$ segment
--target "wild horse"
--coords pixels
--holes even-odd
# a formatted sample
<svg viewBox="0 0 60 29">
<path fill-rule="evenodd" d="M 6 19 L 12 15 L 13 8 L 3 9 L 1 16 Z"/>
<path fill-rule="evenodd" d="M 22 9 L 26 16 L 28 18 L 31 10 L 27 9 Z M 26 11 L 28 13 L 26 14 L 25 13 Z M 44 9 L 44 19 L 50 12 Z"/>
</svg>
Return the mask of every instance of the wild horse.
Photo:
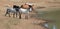
<svg viewBox="0 0 60 29">
<path fill-rule="evenodd" d="M 25 5 L 21 5 L 21 8 L 19 10 L 19 17 L 21 20 L 21 14 L 26 14 L 25 17 L 25 19 L 28 19 L 29 13 L 33 11 L 34 11 L 33 5 L 23 4 Z"/>
<path fill-rule="evenodd" d="M 20 9 L 16 8 L 20 11 L 16 11 L 16 9 L 12 8 L 7 8 L 7 10 L 5 16 L 8 14 L 10 18 L 11 17 L 10 14 L 11 13 L 13 13 L 13 17 L 15 17 L 15 13 L 17 18 L 17 13 L 19 13 L 19 17 L 21 20 L 21 14 L 26 14 L 25 17 L 25 19 L 28 19 L 29 12 L 34 11 L 33 6 L 32 6 L 25 4 L 23 5 L 20 6 L 22 7 L 18 8 Z"/>
<path fill-rule="evenodd" d="M 17 18 L 17 13 L 18 13 L 15 9 L 11 8 L 7 8 L 5 15 L 5 17 L 8 13 L 9 17 L 11 17 L 10 14 L 13 13 L 13 17 L 15 17 L 15 13 Z"/>
</svg>

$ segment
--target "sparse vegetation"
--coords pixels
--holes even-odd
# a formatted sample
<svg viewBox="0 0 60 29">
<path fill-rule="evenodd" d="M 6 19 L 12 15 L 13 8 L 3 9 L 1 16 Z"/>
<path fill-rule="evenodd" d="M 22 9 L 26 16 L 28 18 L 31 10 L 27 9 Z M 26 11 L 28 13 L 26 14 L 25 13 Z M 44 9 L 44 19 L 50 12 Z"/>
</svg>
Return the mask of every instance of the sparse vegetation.
<svg viewBox="0 0 60 29">
<path fill-rule="evenodd" d="M 32 27 L 30 27 L 31 26 L 30 24 L 32 24 L 29 22 L 30 24 L 27 24 L 28 23 L 27 20 L 23 19 L 20 20 L 20 19 L 17 18 L 13 18 L 11 17 L 10 18 L 3 15 L 5 14 L 6 7 L 8 7 L 7 5 L 11 5 L 9 7 L 12 7 L 13 4 L 16 4 L 20 6 L 21 4 L 25 3 L 22 1 L 20 2 L 7 1 L 7 0 L 5 1 L 5 0 L 0 0 L 0 29 L 21 29 L 21 27 L 20 26 L 24 27 L 23 29 L 25 29 L 25 27 L 28 29 L 29 27 L 32 28 Z M 33 2 L 35 4 L 39 6 L 45 6 L 48 7 L 48 8 L 41 11 L 41 9 L 39 9 L 39 8 L 41 8 L 41 7 L 38 7 L 39 10 L 38 10 L 39 13 L 37 14 L 37 16 L 34 15 L 34 16 L 32 15 L 33 17 L 36 17 L 36 18 L 50 19 L 55 21 L 56 27 L 57 27 L 57 29 L 60 29 L 60 0 L 56 0 L 57 2 L 59 2 L 57 6 L 57 3 L 55 4 L 48 2 L 48 5 L 46 5 L 46 3 L 44 2 L 45 0 L 41 3 L 40 1 L 39 2 L 36 2 L 37 3 Z M 52 29 L 52 25 L 53 23 L 49 23 L 49 26 Z M 49 8 L 49 7 L 55 7 L 55 8 Z M 40 26 L 38 28 L 42 27 L 41 28 L 45 28 Z M 35 26 L 34 29 L 36 26 L 35 25 L 32 25 L 32 26 Z M 30 19 L 30 21 L 33 21 Z M 42 7 L 43 9 L 44 7 Z M 26 27 L 27 25 L 28 27 Z M 26 0 L 23 1 L 26 1 Z M 26 26 L 23 25 L 26 25 Z M 24 20 L 22 21 L 22 20 Z M 52 0 L 51 0 L 52 1 Z M 43 3 L 43 4 L 42 3 Z M 42 5 L 41 4 L 42 4 Z M 57 8 L 56 8 L 57 7 Z M 40 11 L 41 11 L 41 12 Z M 21 23 L 22 22 L 22 23 Z M 24 22 L 25 22 L 25 23 Z M 27 23 L 26 23 L 27 22 Z"/>
</svg>

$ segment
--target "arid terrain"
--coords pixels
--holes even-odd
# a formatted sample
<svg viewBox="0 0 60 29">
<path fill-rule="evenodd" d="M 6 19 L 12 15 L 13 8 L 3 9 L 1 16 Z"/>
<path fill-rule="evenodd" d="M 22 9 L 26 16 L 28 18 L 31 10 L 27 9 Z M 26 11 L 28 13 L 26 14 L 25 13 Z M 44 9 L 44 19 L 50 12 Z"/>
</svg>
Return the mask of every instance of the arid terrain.
<svg viewBox="0 0 60 29">
<path fill-rule="evenodd" d="M 36 0 L 38 1 L 34 0 L 21 0 L 23 1 L 17 0 L 0 0 L 0 29 L 48 29 L 46 28 L 45 27 L 41 25 L 36 25 L 39 24 L 46 22 L 46 21 L 41 19 L 39 20 L 35 18 L 29 18 L 28 20 L 26 19 L 20 19 L 11 17 L 5 16 L 4 17 L 7 7 L 7 6 L 12 7 L 13 5 L 14 4 L 19 5 L 20 7 L 20 5 L 25 3 L 27 2 L 31 2 L 35 5 L 36 9 L 38 7 L 46 7 L 43 9 L 44 8 L 37 10 L 40 11 L 38 10 L 45 11 L 51 11 L 46 9 L 49 8 L 60 8 L 60 1 L 58 0 L 56 0 L 56 2 L 52 0 L 51 1 L 47 0 L 46 1 L 44 0 Z M 17 1 L 18 1 L 18 2 L 17 3 Z"/>
</svg>

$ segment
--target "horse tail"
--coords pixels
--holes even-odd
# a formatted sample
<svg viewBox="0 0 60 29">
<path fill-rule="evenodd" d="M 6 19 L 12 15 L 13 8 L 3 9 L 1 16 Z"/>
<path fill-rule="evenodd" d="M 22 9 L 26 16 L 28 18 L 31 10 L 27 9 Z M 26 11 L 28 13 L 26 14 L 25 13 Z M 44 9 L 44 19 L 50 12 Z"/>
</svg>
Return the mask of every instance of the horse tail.
<svg viewBox="0 0 60 29">
<path fill-rule="evenodd" d="M 6 13 L 8 14 L 10 11 L 9 10 L 11 9 L 7 9 Z"/>
<path fill-rule="evenodd" d="M 9 15 L 9 9 L 7 9 L 5 15 L 5 17 L 8 13 Z"/>
</svg>

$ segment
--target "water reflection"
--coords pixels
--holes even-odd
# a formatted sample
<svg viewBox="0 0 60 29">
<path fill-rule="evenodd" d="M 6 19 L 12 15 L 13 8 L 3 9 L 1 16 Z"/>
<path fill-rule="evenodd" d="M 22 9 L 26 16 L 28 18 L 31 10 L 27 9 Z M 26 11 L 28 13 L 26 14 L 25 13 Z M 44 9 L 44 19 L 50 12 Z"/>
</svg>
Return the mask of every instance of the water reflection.
<svg viewBox="0 0 60 29">
<path fill-rule="evenodd" d="M 45 24 L 43 25 L 48 28 L 48 23 L 47 23 Z"/>
<path fill-rule="evenodd" d="M 48 23 L 44 24 L 44 26 L 51 29 L 57 29 L 56 25 L 55 24 L 52 24 L 52 26 L 49 25 Z M 49 26 L 51 26 L 49 27 Z M 51 27 L 52 27 L 52 28 Z"/>
<path fill-rule="evenodd" d="M 54 29 L 56 29 L 56 25 L 54 23 L 53 28 Z"/>
</svg>

